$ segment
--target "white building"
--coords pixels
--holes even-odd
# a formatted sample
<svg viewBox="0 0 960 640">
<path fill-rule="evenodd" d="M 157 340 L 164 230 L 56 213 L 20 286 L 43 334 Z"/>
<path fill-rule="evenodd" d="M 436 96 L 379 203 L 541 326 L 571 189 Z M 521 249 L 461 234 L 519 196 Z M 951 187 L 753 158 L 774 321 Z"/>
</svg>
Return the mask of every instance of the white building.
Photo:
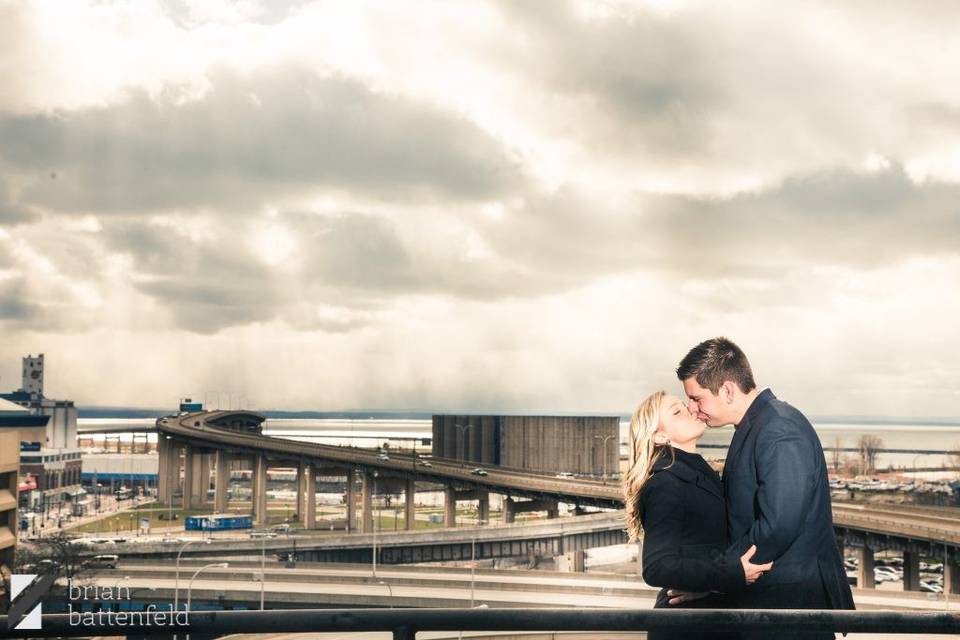
<svg viewBox="0 0 960 640">
<path fill-rule="evenodd" d="M 14 403 L 26 409 L 34 416 L 50 416 L 45 425 L 31 428 L 20 428 L 20 454 L 21 474 L 33 477 L 37 488 L 25 506 L 47 508 L 63 501 L 71 501 L 83 494 L 81 487 L 81 452 L 77 445 L 77 421 L 78 413 L 73 401 L 48 399 L 43 394 L 44 358 L 43 353 L 35 357 L 29 355 L 23 358 L 22 387 L 13 393 L 0 394 L 0 398 Z"/>
</svg>

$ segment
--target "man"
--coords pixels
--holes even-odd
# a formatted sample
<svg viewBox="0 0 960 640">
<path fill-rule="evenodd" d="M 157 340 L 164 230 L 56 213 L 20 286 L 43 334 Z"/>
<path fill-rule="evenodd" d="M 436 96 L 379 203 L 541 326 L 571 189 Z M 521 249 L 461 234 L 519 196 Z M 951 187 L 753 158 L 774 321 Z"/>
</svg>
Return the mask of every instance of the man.
<svg viewBox="0 0 960 640">
<path fill-rule="evenodd" d="M 777 399 L 769 389 L 758 391 L 748 360 L 738 345 L 723 337 L 706 340 L 689 351 L 677 367 L 677 374 L 689 399 L 687 407 L 711 428 L 733 424 L 736 430 L 727 454 L 722 477 L 728 514 L 729 556 L 739 558 L 752 544 L 758 548 L 752 562 L 760 564 L 772 561 L 774 568 L 734 596 L 738 607 L 753 609 L 855 609 L 839 549 L 834 538 L 831 501 L 824 455 L 817 434 L 802 413 L 787 403 Z M 833 638 L 835 634 L 820 632 L 786 633 L 776 632 L 778 640 L 789 638 Z M 695 594 L 678 593 L 677 602 L 696 598 Z M 768 632 L 743 635 L 746 637 L 770 637 Z"/>
</svg>

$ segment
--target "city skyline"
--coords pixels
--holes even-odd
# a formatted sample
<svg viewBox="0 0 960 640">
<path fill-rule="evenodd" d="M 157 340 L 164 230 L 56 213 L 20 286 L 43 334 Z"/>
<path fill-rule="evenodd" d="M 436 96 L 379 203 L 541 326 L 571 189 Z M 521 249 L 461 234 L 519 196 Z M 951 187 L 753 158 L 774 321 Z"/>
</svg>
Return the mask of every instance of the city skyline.
<svg viewBox="0 0 960 640">
<path fill-rule="evenodd" d="M 211 389 L 228 389 L 256 409 L 628 413 L 653 389 L 683 392 L 672 371 L 691 345 L 724 334 L 745 349 L 760 383 L 810 415 L 958 418 L 960 238 L 960 72 L 952 26 L 960 10 L 949 3 L 904 7 L 828 3 L 566 2 L 365 3 L 181 1 L 173 2 L 0 2 L 0 354 L 0 393 L 19 388 L 22 356 L 45 353 L 47 395 L 91 406 L 163 407 Z"/>
</svg>

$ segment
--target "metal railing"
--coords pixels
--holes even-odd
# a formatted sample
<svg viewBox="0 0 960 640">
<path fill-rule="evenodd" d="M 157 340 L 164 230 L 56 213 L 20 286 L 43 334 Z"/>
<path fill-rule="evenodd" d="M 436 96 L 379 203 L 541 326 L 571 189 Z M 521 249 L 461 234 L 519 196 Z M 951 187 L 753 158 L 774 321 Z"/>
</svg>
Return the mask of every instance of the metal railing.
<svg viewBox="0 0 960 640">
<path fill-rule="evenodd" d="M 7 616 L 0 616 L 0 633 L 7 637 L 63 637 L 191 633 L 217 636 L 235 633 L 362 632 L 376 631 L 391 632 L 395 640 L 414 640 L 418 632 L 435 631 L 615 632 L 660 630 L 683 631 L 823 631 L 887 634 L 895 633 L 910 634 L 932 633 L 960 635 L 960 614 L 943 612 L 780 610 L 694 609 L 677 610 L 588 608 L 428 609 L 315 609 L 248 611 L 179 611 L 180 623 L 171 623 L 171 611 L 133 612 L 111 612 L 107 620 L 92 624 L 82 624 L 75 614 L 44 614 L 41 629 L 29 630 L 7 629 Z"/>
</svg>

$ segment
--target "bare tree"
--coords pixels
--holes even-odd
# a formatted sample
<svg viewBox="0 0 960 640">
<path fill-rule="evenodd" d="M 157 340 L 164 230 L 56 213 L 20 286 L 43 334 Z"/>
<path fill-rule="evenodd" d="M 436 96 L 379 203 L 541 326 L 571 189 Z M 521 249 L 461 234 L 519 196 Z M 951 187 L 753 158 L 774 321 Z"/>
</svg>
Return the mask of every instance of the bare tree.
<svg viewBox="0 0 960 640">
<path fill-rule="evenodd" d="M 876 459 L 879 453 L 879 450 L 883 448 L 884 444 L 882 439 L 872 434 L 868 434 L 861 437 L 858 441 L 858 450 L 861 466 L 862 473 L 873 473 L 876 466 Z"/>
<path fill-rule="evenodd" d="M 43 573 L 49 571 L 56 571 L 60 577 L 66 578 L 71 583 L 80 585 L 90 572 L 85 564 L 85 560 L 80 553 L 80 547 L 75 543 L 76 535 L 60 531 L 27 544 L 18 545 L 15 561 L 15 566 L 20 573 Z M 52 593 L 46 600 L 50 602 L 56 596 Z"/>
<path fill-rule="evenodd" d="M 960 442 L 956 442 L 948 452 L 947 456 L 948 460 L 948 466 L 956 472 L 956 477 L 960 478 Z"/>
<path fill-rule="evenodd" d="M 838 435 L 834 440 L 834 445 L 832 450 L 831 461 L 834 472 L 838 471 L 841 465 L 842 459 L 842 453 L 841 440 Z"/>
</svg>

